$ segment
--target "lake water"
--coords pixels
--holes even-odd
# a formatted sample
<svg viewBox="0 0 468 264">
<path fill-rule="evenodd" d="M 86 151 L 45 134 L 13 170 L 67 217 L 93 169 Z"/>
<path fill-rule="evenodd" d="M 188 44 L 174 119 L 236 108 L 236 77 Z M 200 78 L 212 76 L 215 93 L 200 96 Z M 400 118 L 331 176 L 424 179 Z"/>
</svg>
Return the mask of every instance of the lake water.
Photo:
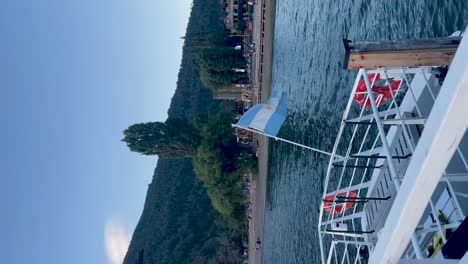
<svg viewBox="0 0 468 264">
<path fill-rule="evenodd" d="M 456 30 L 464 29 L 468 21 L 468 0 L 431 0 L 420 1 L 412 0 L 401 1 L 381 0 L 338 0 L 334 1 L 316 0 L 277 0 L 273 68 L 273 88 L 287 91 L 289 106 L 289 115 L 285 125 L 280 133 L 282 137 L 325 150 L 330 152 L 338 129 L 338 125 L 356 75 L 356 71 L 347 71 L 343 69 L 344 49 L 342 43 L 343 38 L 354 40 L 373 40 L 448 36 Z M 267 207 L 265 211 L 264 254 L 262 263 L 320 263 L 320 254 L 317 235 L 318 210 L 322 191 L 322 179 L 325 173 L 328 160 L 326 156 L 314 155 L 308 151 L 280 142 L 272 142 L 271 171 L 268 181 Z"/>
</svg>

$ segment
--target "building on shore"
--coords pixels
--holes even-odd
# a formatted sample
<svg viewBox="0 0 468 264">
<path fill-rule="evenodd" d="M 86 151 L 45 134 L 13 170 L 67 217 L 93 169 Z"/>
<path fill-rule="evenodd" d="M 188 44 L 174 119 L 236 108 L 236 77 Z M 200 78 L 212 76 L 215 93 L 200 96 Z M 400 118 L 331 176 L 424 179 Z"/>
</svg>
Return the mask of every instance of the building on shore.
<svg viewBox="0 0 468 264">
<path fill-rule="evenodd" d="M 232 86 L 228 86 L 220 88 L 218 90 L 213 93 L 213 99 L 218 100 L 226 100 L 241 101 L 242 99 L 242 90 L 240 87 Z"/>
<path fill-rule="evenodd" d="M 243 106 L 246 110 L 250 108 L 255 101 L 254 96 L 255 91 L 252 86 L 253 85 L 247 84 L 235 84 L 235 85 L 223 87 L 219 89 L 213 93 L 213 99 L 218 100 L 228 100 L 233 101 Z"/>
<path fill-rule="evenodd" d="M 220 0 L 220 3 L 225 13 L 224 24 L 226 29 L 233 33 L 238 33 L 238 26 L 241 21 L 247 22 L 249 18 L 249 15 L 247 11 L 247 1 L 243 0 Z"/>
</svg>

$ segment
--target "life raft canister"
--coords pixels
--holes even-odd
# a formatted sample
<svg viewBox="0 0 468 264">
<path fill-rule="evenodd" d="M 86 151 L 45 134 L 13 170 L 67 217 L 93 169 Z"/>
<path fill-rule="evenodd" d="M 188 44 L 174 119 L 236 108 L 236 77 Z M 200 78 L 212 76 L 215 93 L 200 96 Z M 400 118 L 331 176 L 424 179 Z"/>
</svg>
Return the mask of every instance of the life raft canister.
<svg viewBox="0 0 468 264">
<path fill-rule="evenodd" d="M 330 195 L 325 197 L 324 201 L 323 208 L 326 212 L 335 214 L 339 214 L 343 213 L 346 209 L 353 207 L 354 203 L 354 201 L 357 197 L 357 193 L 353 191 L 351 191 L 347 193 L 346 192 L 340 193 L 336 195 Z M 334 206 L 333 205 L 335 200 L 348 200 L 345 202 L 336 202 Z"/>
<path fill-rule="evenodd" d="M 358 84 L 354 98 L 355 101 L 360 105 L 366 107 L 371 107 L 370 99 L 366 98 L 367 90 L 366 85 L 364 80 L 361 80 Z M 387 85 L 379 86 L 373 85 L 372 90 L 375 93 L 380 95 L 381 99 L 379 101 L 377 96 L 376 101 L 377 106 L 392 98 L 391 93 Z M 400 85 L 401 80 L 391 80 L 390 85 L 395 95 Z M 371 82 L 374 81 L 374 83 L 380 80 L 380 74 L 369 74 L 368 77 Z"/>
</svg>

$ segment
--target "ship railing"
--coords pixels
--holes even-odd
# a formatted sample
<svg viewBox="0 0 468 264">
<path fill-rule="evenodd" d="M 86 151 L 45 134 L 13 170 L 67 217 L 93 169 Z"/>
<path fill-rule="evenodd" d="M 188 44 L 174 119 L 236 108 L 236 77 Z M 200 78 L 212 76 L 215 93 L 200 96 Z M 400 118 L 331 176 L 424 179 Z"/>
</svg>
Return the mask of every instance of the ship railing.
<svg viewBox="0 0 468 264">
<path fill-rule="evenodd" d="M 342 120 L 334 146 L 324 181 L 323 196 L 320 212 L 318 228 L 322 261 L 329 263 L 361 263 L 361 257 L 362 251 L 371 252 L 375 243 L 375 230 L 368 230 L 367 216 L 369 209 L 368 202 L 391 203 L 392 197 L 384 197 L 375 186 L 379 177 L 385 170 L 390 176 L 391 183 L 397 192 L 408 162 L 400 162 L 410 159 L 418 136 L 417 130 L 422 128 L 428 113 L 424 102 L 417 102 L 423 93 L 429 92 L 434 98 L 438 92 L 434 88 L 437 81 L 433 76 L 434 67 L 423 67 L 419 68 L 395 68 L 364 70 L 359 71 L 343 115 Z M 372 89 L 378 82 L 383 82 L 380 86 L 388 87 L 388 92 L 391 96 L 389 100 L 383 103 L 384 95 L 378 92 L 376 97 Z M 408 153 L 398 152 L 398 147 L 393 150 L 393 143 L 402 137 L 407 145 Z M 413 89 L 411 83 L 416 77 L 423 81 L 423 88 Z M 416 238 L 413 239 L 414 253 L 419 257 L 423 257 Z M 355 102 L 355 97 L 361 98 L 360 94 L 365 94 L 365 101 L 360 105 Z M 392 81 L 398 81 L 398 88 L 392 87 Z M 373 197 L 369 196 L 375 189 L 377 195 Z M 324 213 L 324 206 L 326 206 L 330 213 Z M 346 230 L 340 229 L 339 225 L 346 226 Z M 341 252 L 341 260 L 337 256 L 337 252 Z M 328 257 L 324 255 L 328 249 Z M 362 90 L 364 83 L 366 90 Z M 377 80 L 377 74 L 381 80 Z M 351 207 L 345 210 L 341 208 Z"/>
<path fill-rule="evenodd" d="M 424 259 L 416 260 L 401 259 L 401 257 L 408 258 L 437 258 L 440 263 L 466 263 L 468 259 L 466 237 L 466 229 L 468 225 L 466 214 L 468 210 L 467 194 L 468 168 L 467 162 L 468 150 L 468 119 L 466 102 L 468 101 L 468 60 L 468 40 L 463 38 L 450 65 L 449 70 L 439 91 L 433 92 L 429 91 L 420 98 L 425 100 L 425 104 L 419 104 L 415 112 L 419 115 L 424 115 L 427 110 L 428 114 L 424 126 L 424 130 L 418 141 L 410 162 L 404 173 L 401 183 L 400 190 L 386 219 L 385 227 L 379 232 L 379 236 L 369 260 L 370 263 L 426 263 Z M 433 243 L 432 251 L 425 248 L 431 239 Z M 462 220 L 462 228 L 455 229 Z M 450 229 L 454 234 L 443 233 Z M 430 109 L 425 109 L 425 105 L 431 105 Z M 416 251 L 418 247 L 421 251 L 419 255 Z M 412 243 L 408 248 L 410 239 Z"/>
<path fill-rule="evenodd" d="M 417 238 L 420 248 L 427 248 L 435 237 L 439 236 L 443 244 L 446 244 L 451 233 L 455 232 L 456 230 L 465 219 L 468 212 L 464 211 L 463 208 L 468 209 L 468 179 L 468 136 L 466 132 L 463 136 L 447 166 L 443 172 L 435 191 L 429 199 L 426 211 L 420 219 L 420 221 L 413 235 Z M 413 247 L 408 247 L 404 254 L 404 258 L 412 258 L 417 257 Z M 431 92 L 429 98 L 433 104 L 436 102 L 436 94 Z M 426 251 L 423 257 L 434 257 Z M 417 109 L 419 115 L 421 115 L 420 109 Z"/>
</svg>

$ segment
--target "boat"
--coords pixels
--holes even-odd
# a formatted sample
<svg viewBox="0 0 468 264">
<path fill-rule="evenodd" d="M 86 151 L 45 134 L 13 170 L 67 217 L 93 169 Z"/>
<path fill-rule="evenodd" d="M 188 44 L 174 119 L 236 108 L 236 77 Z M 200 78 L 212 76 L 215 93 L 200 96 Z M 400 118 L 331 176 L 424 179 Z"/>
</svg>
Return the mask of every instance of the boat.
<svg viewBox="0 0 468 264">
<path fill-rule="evenodd" d="M 317 226 L 322 263 L 468 263 L 468 131 L 468 39 L 465 35 L 461 40 L 452 61 L 448 66 L 394 67 L 359 70 L 344 113 L 325 176 L 320 213 Z M 381 87 L 387 87 L 389 91 L 383 92 Z"/>
</svg>

